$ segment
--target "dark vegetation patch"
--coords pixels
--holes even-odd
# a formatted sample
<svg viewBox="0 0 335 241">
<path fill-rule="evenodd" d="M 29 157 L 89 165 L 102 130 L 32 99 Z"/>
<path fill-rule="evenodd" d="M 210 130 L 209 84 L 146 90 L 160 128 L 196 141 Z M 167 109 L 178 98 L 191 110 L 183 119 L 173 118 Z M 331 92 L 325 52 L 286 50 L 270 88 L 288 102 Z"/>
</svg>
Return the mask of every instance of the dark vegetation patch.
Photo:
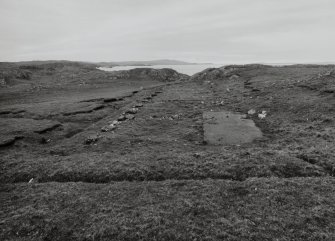
<svg viewBox="0 0 335 241">
<path fill-rule="evenodd" d="M 15 109 L 11 110 L 4 110 L 0 111 L 0 115 L 6 115 L 13 114 L 13 115 L 25 112 L 25 110 L 18 110 Z"/>
<path fill-rule="evenodd" d="M 52 125 L 47 127 L 42 128 L 38 130 L 35 130 L 36 133 L 41 134 L 51 131 L 57 128 L 58 127 L 62 126 L 61 125 L 60 123 L 56 123 Z"/>
<path fill-rule="evenodd" d="M 79 128 L 76 128 L 68 130 L 66 134 L 65 135 L 66 138 L 70 138 L 75 135 L 83 131 L 85 129 Z"/>
<path fill-rule="evenodd" d="M 123 100 L 123 98 L 105 98 L 103 101 L 107 103 L 111 102 L 115 102 Z"/>
<path fill-rule="evenodd" d="M 96 106 L 89 107 L 85 109 L 73 111 L 63 113 L 64 117 L 65 116 L 80 114 L 91 113 L 96 110 L 99 110 L 105 108 L 105 106 L 101 104 L 100 105 L 96 105 Z"/>
<path fill-rule="evenodd" d="M 56 121 L 46 120 L 38 120 L 22 118 L 2 118 L 0 119 L 0 123 L 1 125 L 0 130 L 3 135 L 28 135 L 34 132 L 37 133 L 41 134 L 52 130 L 60 126 L 61 125 L 60 123 Z"/>
<path fill-rule="evenodd" d="M 5 147 L 10 146 L 14 144 L 16 140 L 24 138 L 21 136 L 1 136 L 0 139 L 0 147 Z"/>
</svg>

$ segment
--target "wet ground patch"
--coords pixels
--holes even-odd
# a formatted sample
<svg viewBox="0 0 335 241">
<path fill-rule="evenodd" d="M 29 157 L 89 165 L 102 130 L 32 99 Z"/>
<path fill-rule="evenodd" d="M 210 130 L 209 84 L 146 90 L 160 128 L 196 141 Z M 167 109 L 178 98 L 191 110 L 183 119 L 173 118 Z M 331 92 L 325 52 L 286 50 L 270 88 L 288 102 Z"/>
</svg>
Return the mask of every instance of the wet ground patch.
<svg viewBox="0 0 335 241">
<path fill-rule="evenodd" d="M 252 119 L 246 119 L 244 115 L 233 113 L 227 111 L 213 112 L 209 111 L 203 113 L 204 125 L 204 141 L 209 144 L 218 145 L 226 145 L 247 143 L 262 137 L 262 132 L 255 124 Z"/>
</svg>

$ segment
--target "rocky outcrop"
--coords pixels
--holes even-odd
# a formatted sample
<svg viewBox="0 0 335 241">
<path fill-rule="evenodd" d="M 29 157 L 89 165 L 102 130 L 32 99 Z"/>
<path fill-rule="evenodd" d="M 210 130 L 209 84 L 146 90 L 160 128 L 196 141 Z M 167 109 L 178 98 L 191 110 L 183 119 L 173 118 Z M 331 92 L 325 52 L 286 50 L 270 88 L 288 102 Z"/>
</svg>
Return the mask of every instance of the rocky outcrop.
<svg viewBox="0 0 335 241">
<path fill-rule="evenodd" d="M 143 68 L 134 68 L 136 69 L 118 71 L 114 71 L 110 72 L 111 78 L 114 79 L 150 79 L 165 82 L 181 81 L 186 80 L 190 77 L 186 75 L 179 73 L 176 71 L 172 69 L 165 68 L 161 69 Z"/>
</svg>

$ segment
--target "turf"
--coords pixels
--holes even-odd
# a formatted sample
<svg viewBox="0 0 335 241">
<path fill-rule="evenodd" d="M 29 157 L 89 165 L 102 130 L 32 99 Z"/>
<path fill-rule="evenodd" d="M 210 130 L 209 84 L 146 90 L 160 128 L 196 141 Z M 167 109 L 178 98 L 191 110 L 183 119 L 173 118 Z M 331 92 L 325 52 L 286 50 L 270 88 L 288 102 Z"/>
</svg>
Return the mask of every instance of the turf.
<svg viewBox="0 0 335 241">
<path fill-rule="evenodd" d="M 142 71 L 137 79 L 134 73 L 122 73 L 121 77 L 99 70 L 92 64 L 66 62 L 1 64 L 2 71 L 6 71 L 7 86 L 0 89 L 0 135 L 0 175 L 1 203 L 0 214 L 1 240 L 334 240 L 334 197 L 335 152 L 334 141 L 335 126 L 334 66 L 302 65 L 275 67 L 259 65 L 229 66 L 219 69 L 210 69 L 189 78 L 166 70 L 157 80 L 149 70 Z M 204 141 L 203 113 L 225 111 L 246 115 L 263 133 L 262 137 L 252 142 L 230 145 L 212 145 Z M 118 119 L 123 119 L 111 130 L 105 128 Z M 265 119 L 257 116 L 266 110 Z M 133 115 L 127 119 L 125 112 Z"/>
</svg>

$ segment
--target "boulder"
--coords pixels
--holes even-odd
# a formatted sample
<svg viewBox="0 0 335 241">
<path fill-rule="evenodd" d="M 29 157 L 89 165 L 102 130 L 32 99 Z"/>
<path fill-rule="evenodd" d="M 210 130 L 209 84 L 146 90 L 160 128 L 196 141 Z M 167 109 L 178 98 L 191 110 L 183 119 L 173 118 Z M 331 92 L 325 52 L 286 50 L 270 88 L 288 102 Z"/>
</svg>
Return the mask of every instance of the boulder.
<svg viewBox="0 0 335 241">
<path fill-rule="evenodd" d="M 103 132 L 107 132 L 115 130 L 117 128 L 116 125 L 110 124 L 112 125 L 107 125 L 102 127 L 101 130 Z"/>
<path fill-rule="evenodd" d="M 92 144 L 98 141 L 99 137 L 98 135 L 92 135 L 88 137 L 85 139 L 85 144 L 90 145 L 88 144 Z"/>
<path fill-rule="evenodd" d="M 135 118 L 136 117 L 132 114 L 128 114 L 124 116 L 127 118 L 125 119 L 131 120 Z"/>
<path fill-rule="evenodd" d="M 125 115 L 120 115 L 117 120 L 120 121 L 125 121 L 127 118 L 126 119 Z"/>
<path fill-rule="evenodd" d="M 129 114 L 136 114 L 138 112 L 138 108 L 132 108 L 128 110 L 124 113 Z"/>
<path fill-rule="evenodd" d="M 135 108 L 143 107 L 143 104 L 142 103 L 138 103 L 134 105 L 134 109 Z"/>
</svg>

